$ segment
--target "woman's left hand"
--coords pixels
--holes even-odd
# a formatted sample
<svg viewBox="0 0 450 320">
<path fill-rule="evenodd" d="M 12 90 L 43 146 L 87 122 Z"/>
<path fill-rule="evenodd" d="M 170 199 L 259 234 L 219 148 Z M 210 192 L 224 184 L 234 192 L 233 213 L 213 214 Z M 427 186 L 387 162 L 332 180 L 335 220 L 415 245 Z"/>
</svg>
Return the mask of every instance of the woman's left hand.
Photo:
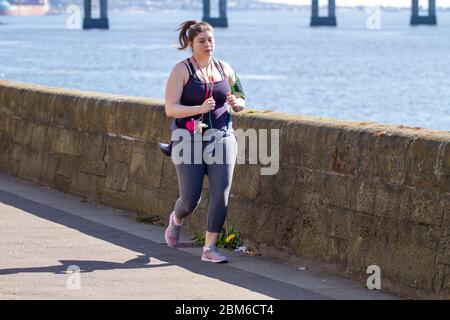
<svg viewBox="0 0 450 320">
<path fill-rule="evenodd" d="M 239 112 L 243 110 L 244 107 L 241 104 L 239 100 L 243 100 L 242 99 L 238 99 L 237 97 L 233 95 L 228 92 L 227 95 L 227 102 L 235 112 Z"/>
</svg>

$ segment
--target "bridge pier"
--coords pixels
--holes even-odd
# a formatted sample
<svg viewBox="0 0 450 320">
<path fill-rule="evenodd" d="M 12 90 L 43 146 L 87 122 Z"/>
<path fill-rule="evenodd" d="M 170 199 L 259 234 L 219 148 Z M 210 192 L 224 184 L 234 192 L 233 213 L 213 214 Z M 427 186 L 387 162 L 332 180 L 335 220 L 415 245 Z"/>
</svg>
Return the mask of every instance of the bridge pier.
<svg viewBox="0 0 450 320">
<path fill-rule="evenodd" d="M 83 29 L 109 29 L 109 23 L 107 13 L 107 0 L 100 0 L 100 18 L 92 18 L 92 0 L 84 0 L 84 12 Z"/>
<path fill-rule="evenodd" d="M 437 24 L 436 13 L 436 9 L 435 0 L 428 0 L 429 5 L 428 8 L 428 15 L 423 16 L 419 15 L 419 0 L 412 0 L 412 12 L 410 25 L 435 25 Z"/>
<path fill-rule="evenodd" d="M 310 26 L 335 26 L 337 25 L 335 12 L 335 0 L 328 0 L 328 16 L 324 17 L 319 16 L 319 0 L 312 0 L 312 13 Z"/>
<path fill-rule="evenodd" d="M 228 27 L 227 8 L 227 0 L 219 0 L 219 17 L 212 17 L 210 16 L 211 12 L 210 0 L 203 0 L 203 21 L 209 23 L 211 26 L 216 27 Z"/>
</svg>

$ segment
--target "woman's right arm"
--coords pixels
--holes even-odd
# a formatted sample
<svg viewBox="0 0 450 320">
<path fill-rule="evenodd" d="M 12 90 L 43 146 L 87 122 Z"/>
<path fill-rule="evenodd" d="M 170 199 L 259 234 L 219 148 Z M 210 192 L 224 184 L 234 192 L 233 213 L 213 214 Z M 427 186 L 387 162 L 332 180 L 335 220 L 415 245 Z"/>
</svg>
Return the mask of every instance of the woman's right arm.
<svg viewBox="0 0 450 320">
<path fill-rule="evenodd" d="M 187 106 L 180 104 L 181 96 L 183 91 L 186 68 L 182 63 L 178 63 L 173 69 L 168 79 L 166 87 L 165 100 L 165 109 L 167 117 L 178 118 L 182 118 L 197 115 L 202 113 L 206 113 L 213 109 L 215 105 L 214 99 L 207 99 L 202 105 L 194 106 Z"/>
</svg>

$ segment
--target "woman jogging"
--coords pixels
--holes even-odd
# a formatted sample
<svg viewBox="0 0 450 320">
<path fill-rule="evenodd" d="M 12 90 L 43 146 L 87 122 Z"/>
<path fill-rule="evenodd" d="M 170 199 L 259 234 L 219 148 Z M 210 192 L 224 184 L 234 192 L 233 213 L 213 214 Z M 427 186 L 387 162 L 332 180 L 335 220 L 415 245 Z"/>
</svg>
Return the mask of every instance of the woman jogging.
<svg viewBox="0 0 450 320">
<path fill-rule="evenodd" d="M 207 216 L 207 227 L 202 255 L 202 260 L 217 263 L 226 262 L 227 258 L 217 250 L 216 244 L 227 215 L 228 201 L 237 154 L 237 140 L 231 123 L 231 110 L 227 109 L 227 104 L 237 113 L 245 107 L 245 96 L 238 77 L 228 63 L 213 58 L 215 43 L 213 28 L 208 23 L 191 20 L 180 24 L 179 51 L 191 47 L 192 56 L 175 65 L 168 79 L 165 98 L 166 116 L 174 118 L 172 125 L 172 159 L 176 169 L 180 195 L 170 216 L 168 226 L 165 232 L 165 238 L 168 245 L 175 248 L 178 244 L 180 229 L 185 218 L 195 211 L 201 199 L 204 174 L 208 176 L 210 200 Z M 179 162 L 174 149 L 190 150 L 191 161 Z M 173 139 L 175 130 L 180 130 L 193 138 L 180 140 Z M 194 148 L 196 135 L 202 139 L 200 143 L 201 148 Z M 216 162 L 205 161 L 206 156 L 219 156 Z M 201 152 L 200 161 L 193 161 L 195 152 Z M 208 132 L 213 132 L 210 140 L 203 141 Z"/>
</svg>

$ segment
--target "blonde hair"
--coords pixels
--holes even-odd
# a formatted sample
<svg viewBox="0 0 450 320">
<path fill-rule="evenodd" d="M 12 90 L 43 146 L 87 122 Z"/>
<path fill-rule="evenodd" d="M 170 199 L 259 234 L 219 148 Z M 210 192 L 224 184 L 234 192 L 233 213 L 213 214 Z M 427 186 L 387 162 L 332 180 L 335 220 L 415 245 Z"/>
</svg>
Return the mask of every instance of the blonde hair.
<svg viewBox="0 0 450 320">
<path fill-rule="evenodd" d="M 176 49 L 183 50 L 189 46 L 189 42 L 193 42 L 194 38 L 199 34 L 206 31 L 214 32 L 213 27 L 208 23 L 200 21 L 194 20 L 189 20 L 180 24 L 179 28 L 175 30 L 180 30 L 179 39 L 180 46 Z"/>
</svg>

